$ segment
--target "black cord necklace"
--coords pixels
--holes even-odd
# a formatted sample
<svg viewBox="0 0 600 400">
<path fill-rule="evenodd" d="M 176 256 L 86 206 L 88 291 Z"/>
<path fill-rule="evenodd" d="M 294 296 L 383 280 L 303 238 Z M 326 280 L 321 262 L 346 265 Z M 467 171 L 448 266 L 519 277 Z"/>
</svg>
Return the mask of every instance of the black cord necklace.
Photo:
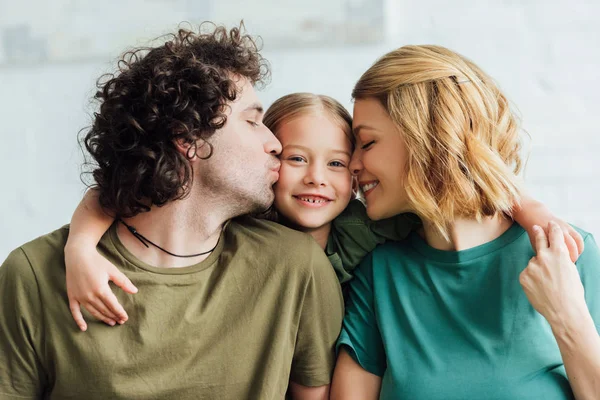
<svg viewBox="0 0 600 400">
<path fill-rule="evenodd" d="M 187 258 L 197 257 L 203 255 L 213 252 L 218 245 L 220 240 L 220 236 L 215 246 L 211 249 L 207 251 L 196 254 L 186 255 L 181 255 L 175 254 L 164 249 L 143 236 L 133 227 L 124 222 L 121 218 L 117 220 L 122 223 L 143 245 L 149 248 L 148 243 L 153 246 L 166 253 L 174 257 Z"/>
</svg>

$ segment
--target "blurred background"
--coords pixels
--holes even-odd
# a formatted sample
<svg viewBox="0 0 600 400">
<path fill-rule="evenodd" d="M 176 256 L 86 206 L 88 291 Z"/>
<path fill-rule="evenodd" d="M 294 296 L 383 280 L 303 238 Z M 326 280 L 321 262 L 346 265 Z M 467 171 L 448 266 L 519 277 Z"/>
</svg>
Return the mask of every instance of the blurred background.
<svg viewBox="0 0 600 400">
<path fill-rule="evenodd" d="M 442 44 L 474 60 L 495 79 L 522 115 L 523 128 L 529 133 L 524 176 L 529 193 L 543 202 L 559 216 L 600 237 L 600 137 L 599 133 L 600 81 L 600 2 L 589 0 L 490 0 L 449 2 L 438 0 L 260 0 L 243 2 L 239 0 L 106 0 L 99 2 L 76 0 L 32 0 L 21 2 L 0 0 L 0 261 L 15 247 L 66 224 L 85 190 L 79 176 L 82 157 L 77 140 L 78 131 L 90 124 L 95 105 L 90 102 L 98 76 L 113 71 L 119 55 L 128 48 L 148 44 L 150 39 L 175 30 L 180 22 L 187 21 L 194 26 L 206 20 L 235 26 L 243 17 L 248 31 L 263 38 L 263 53 L 272 66 L 272 82 L 260 94 L 266 106 L 282 95 L 300 90 L 331 95 L 352 110 L 351 89 L 359 77 L 381 54 L 406 44 Z"/>
</svg>

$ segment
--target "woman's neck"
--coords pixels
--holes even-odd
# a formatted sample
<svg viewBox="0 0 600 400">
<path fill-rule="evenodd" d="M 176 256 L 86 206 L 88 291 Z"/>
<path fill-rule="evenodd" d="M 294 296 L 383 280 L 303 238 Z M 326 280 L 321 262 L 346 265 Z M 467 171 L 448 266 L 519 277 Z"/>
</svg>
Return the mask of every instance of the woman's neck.
<svg viewBox="0 0 600 400">
<path fill-rule="evenodd" d="M 447 239 L 431 224 L 424 221 L 422 230 L 419 233 L 431 247 L 441 250 L 448 251 L 460 251 L 475 247 L 492 241 L 499 237 L 512 226 L 513 221 L 507 218 L 502 214 L 491 217 L 486 217 L 479 221 L 472 219 L 457 219 L 449 226 L 448 233 L 449 238 Z"/>
</svg>

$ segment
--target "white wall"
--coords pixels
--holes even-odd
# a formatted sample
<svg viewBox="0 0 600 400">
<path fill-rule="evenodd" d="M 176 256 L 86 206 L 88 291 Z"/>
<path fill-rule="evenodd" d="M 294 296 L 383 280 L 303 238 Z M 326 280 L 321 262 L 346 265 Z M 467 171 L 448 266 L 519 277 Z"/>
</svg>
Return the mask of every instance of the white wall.
<svg viewBox="0 0 600 400">
<path fill-rule="evenodd" d="M 431 43 L 445 45 L 470 57 L 495 78 L 522 113 L 524 127 L 532 137 L 532 146 L 525 176 L 529 191 L 560 216 L 600 236 L 600 164 L 598 124 L 600 101 L 600 2 L 555 0 L 518 2 L 509 0 L 444 2 L 440 1 L 396 2 L 388 0 L 388 29 L 391 39 L 381 46 L 293 50 L 270 49 L 265 41 L 265 54 L 272 64 L 273 76 L 271 85 L 263 92 L 262 98 L 266 106 L 281 95 L 296 91 L 311 91 L 334 96 L 351 109 L 350 94 L 353 85 L 360 75 L 376 58 L 392 48 L 407 44 Z M 76 139 L 77 132 L 89 122 L 89 100 L 93 93 L 95 79 L 112 65 L 107 60 L 30 66 L 0 66 L 0 261 L 18 245 L 67 223 L 84 190 L 79 178 L 80 155 Z"/>
</svg>

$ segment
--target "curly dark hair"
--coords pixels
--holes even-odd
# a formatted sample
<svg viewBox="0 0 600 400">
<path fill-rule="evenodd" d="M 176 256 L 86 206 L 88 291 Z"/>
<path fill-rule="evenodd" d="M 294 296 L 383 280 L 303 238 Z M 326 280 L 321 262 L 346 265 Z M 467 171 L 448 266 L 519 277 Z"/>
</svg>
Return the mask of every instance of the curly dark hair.
<svg viewBox="0 0 600 400">
<path fill-rule="evenodd" d="M 243 24 L 230 30 L 210 23 L 210 32 L 206 32 L 204 22 L 197 33 L 187 29 L 179 29 L 177 33 L 168 35 L 166 42 L 158 47 L 134 49 L 125 53 L 118 63 L 118 72 L 102 76 L 97 82 L 98 91 L 94 97 L 100 104 L 99 112 L 94 113 L 94 120 L 83 140 L 85 148 L 93 160 L 91 171 L 94 183 L 87 185 L 98 190 L 100 206 L 117 217 L 130 217 L 150 209 L 152 205 L 161 206 L 171 201 L 183 198 L 188 194 L 193 176 L 189 158 L 194 156 L 197 149 L 195 144 L 198 139 L 206 139 L 225 124 L 227 103 L 234 101 L 239 93 L 235 78 L 240 76 L 249 80 L 253 85 L 266 84 L 269 76 L 268 62 L 259 54 L 260 49 L 254 39 L 245 33 Z M 177 150 L 176 140 L 192 145 L 186 156 Z M 207 142 L 210 150 L 208 157 L 212 154 L 212 146 Z"/>
</svg>

